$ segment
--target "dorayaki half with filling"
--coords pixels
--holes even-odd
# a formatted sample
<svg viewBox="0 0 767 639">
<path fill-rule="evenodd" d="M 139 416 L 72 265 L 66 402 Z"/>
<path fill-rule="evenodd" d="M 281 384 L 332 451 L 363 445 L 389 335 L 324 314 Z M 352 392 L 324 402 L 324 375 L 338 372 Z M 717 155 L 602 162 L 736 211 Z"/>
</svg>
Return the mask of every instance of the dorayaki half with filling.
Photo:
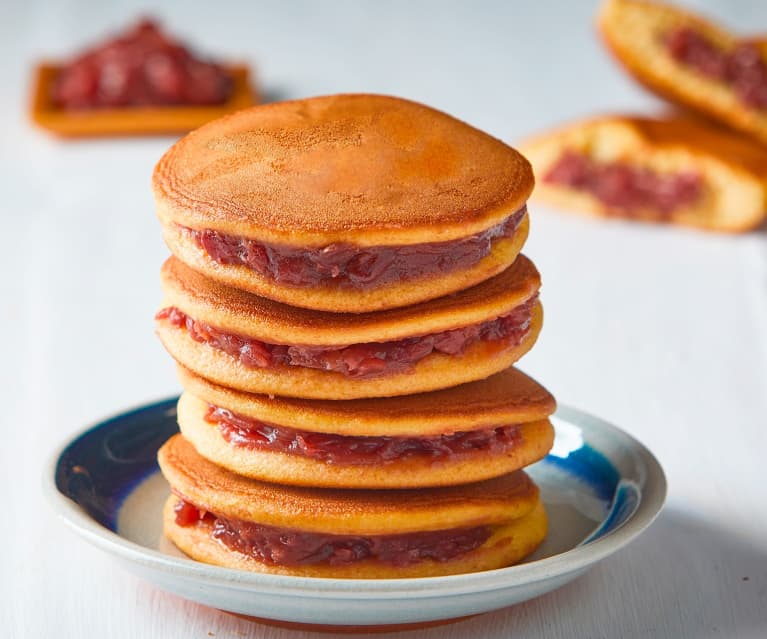
<svg viewBox="0 0 767 639">
<path fill-rule="evenodd" d="M 767 214 L 767 148 L 741 135 L 688 116 L 644 117 L 614 115 L 576 122 L 529 140 L 521 146 L 533 165 L 538 182 L 534 195 L 535 199 L 561 207 L 600 216 L 617 217 L 646 221 L 677 223 L 712 230 L 735 232 L 748 230 L 761 224 Z"/>
<path fill-rule="evenodd" d="M 688 110 L 699 113 L 753 137 L 767 145 L 767 40 L 763 36 L 741 37 L 721 25 L 681 7 L 662 2 L 643 0 L 605 0 L 598 16 L 599 30 L 608 48 L 631 75 L 658 95 Z"/>
</svg>

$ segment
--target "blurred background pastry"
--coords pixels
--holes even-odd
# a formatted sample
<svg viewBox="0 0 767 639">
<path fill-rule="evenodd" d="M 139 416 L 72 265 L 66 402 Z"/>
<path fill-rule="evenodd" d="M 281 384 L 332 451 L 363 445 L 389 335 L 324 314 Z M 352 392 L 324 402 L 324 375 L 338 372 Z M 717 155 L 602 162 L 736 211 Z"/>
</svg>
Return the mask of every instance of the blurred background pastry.
<svg viewBox="0 0 767 639">
<path fill-rule="evenodd" d="M 570 124 L 529 140 L 521 146 L 532 163 L 538 179 L 535 198 L 566 210 L 577 210 L 600 216 L 629 218 L 637 220 L 678 223 L 710 230 L 735 232 L 753 229 L 761 224 L 767 213 L 767 148 L 741 135 L 721 129 L 698 119 L 676 116 L 654 118 L 634 116 L 604 116 Z"/>
</svg>

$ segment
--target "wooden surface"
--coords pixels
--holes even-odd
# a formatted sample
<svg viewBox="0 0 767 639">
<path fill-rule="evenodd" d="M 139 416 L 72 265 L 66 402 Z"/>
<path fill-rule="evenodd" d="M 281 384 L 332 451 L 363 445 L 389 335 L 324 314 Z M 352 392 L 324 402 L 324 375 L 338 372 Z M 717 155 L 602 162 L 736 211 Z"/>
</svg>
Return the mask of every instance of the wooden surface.
<svg viewBox="0 0 767 639">
<path fill-rule="evenodd" d="M 666 512 L 639 540 L 567 587 L 525 604 L 451 625 L 398 635 L 425 639 L 571 637 L 764 638 L 767 634 L 767 498 L 764 456 L 767 449 L 767 232 L 729 238 L 681 229 L 601 222 L 531 206 L 532 228 L 526 251 L 542 272 L 546 322 L 539 344 L 522 364 L 561 400 L 619 424 L 654 450 L 667 471 L 670 490 Z M 258 625 L 175 598 L 136 579 L 109 558 L 66 530 L 48 510 L 39 490 L 45 459 L 56 443 L 103 416 L 178 391 L 172 366 L 153 334 L 152 315 L 160 299 L 158 271 L 165 254 L 148 184 L 153 165 L 173 139 L 59 141 L 34 128 L 26 118 L 33 64 L 37 59 L 61 57 L 139 14 L 134 4 L 69 2 L 9 3 L 0 26 L 0 192 L 3 197 L 0 317 L 3 338 L 0 395 L 3 412 L 0 487 L 6 522 L 0 534 L 0 626 L 3 636 L 31 638 L 242 637 L 309 639 L 313 634 Z M 157 12 L 174 31 L 222 57 L 255 63 L 267 96 L 282 97 L 369 90 L 399 94 L 435 105 L 509 141 L 568 119 L 603 111 L 656 109 L 661 105 L 623 76 L 596 42 L 591 24 L 593 3 L 548 0 L 534 3 L 355 2 L 311 3 L 167 3 Z M 742 29 L 767 30 L 767 4 L 753 0 L 694 2 Z"/>
</svg>

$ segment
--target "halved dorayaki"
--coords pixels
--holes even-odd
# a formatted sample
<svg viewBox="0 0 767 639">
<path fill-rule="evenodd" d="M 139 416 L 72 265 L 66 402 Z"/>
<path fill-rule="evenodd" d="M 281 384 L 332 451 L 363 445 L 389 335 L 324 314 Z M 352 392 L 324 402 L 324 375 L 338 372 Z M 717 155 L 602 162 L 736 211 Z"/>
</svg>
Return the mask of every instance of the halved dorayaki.
<svg viewBox="0 0 767 639">
<path fill-rule="evenodd" d="M 533 197 L 560 207 L 602 216 L 622 217 L 639 220 L 677 223 L 719 231 L 744 231 L 760 224 L 767 213 L 767 150 L 756 142 L 688 116 L 673 116 L 654 118 L 630 116 L 603 116 L 571 124 L 529 140 L 522 146 L 534 167 L 539 182 Z"/>
<path fill-rule="evenodd" d="M 603 5 L 598 18 L 599 29 L 607 46 L 617 59 L 636 79 L 659 95 L 685 108 L 707 116 L 767 144 L 767 41 L 763 36 L 747 38 L 740 37 L 718 24 L 683 8 L 662 2 L 643 0 L 607 0 Z"/>
</svg>

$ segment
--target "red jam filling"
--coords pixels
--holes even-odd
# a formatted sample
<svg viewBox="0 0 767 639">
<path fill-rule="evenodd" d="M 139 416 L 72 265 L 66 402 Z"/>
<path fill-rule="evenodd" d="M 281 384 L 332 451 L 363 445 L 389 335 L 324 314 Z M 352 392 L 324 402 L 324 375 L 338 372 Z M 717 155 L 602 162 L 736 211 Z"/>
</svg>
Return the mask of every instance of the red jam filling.
<svg viewBox="0 0 767 639">
<path fill-rule="evenodd" d="M 208 344 L 236 358 L 245 366 L 251 368 L 264 368 L 282 365 L 299 366 L 341 373 L 347 377 L 370 378 L 408 370 L 419 361 L 433 352 L 439 352 L 451 355 L 460 355 L 470 346 L 479 341 L 497 342 L 503 348 L 519 345 L 529 331 L 532 309 L 537 299 L 536 295 L 505 315 L 490 321 L 453 330 L 389 342 L 356 344 L 348 346 L 326 347 L 269 344 L 255 339 L 222 331 L 192 318 L 176 307 L 167 307 L 157 312 L 156 319 L 169 321 L 173 326 L 186 330 L 195 341 Z"/>
<path fill-rule="evenodd" d="M 427 437 L 351 436 L 303 431 L 266 423 L 236 414 L 226 409 L 210 405 L 205 417 L 206 421 L 217 425 L 225 440 L 235 445 L 255 450 L 264 450 L 302 456 L 327 463 L 345 465 L 367 465 L 378 464 L 415 457 L 427 458 L 432 461 L 442 461 L 477 451 L 502 453 L 522 442 L 518 425 L 513 425 Z"/>
<path fill-rule="evenodd" d="M 393 282 L 432 276 L 470 268 L 490 253 L 494 240 L 512 236 L 526 213 L 525 206 L 500 223 L 482 232 L 466 238 L 444 242 L 399 246 L 359 247 L 351 244 L 337 243 L 321 248 L 296 248 L 284 245 L 265 243 L 212 230 L 198 230 L 181 227 L 184 232 L 189 234 L 195 243 L 215 261 L 224 264 L 245 266 L 277 282 L 302 287 L 316 286 L 332 281 L 339 285 L 363 290 L 377 287 Z"/>
<path fill-rule="evenodd" d="M 362 536 L 325 534 L 257 524 L 223 517 L 199 509 L 181 498 L 175 507 L 177 525 L 192 526 L 202 522 L 211 527 L 211 536 L 229 548 L 267 564 L 289 566 L 320 564 L 342 566 L 369 559 L 396 566 L 406 566 L 426 559 L 442 562 L 447 561 L 478 548 L 490 537 L 492 530 L 487 526 L 391 535 Z"/>
<path fill-rule="evenodd" d="M 668 33 L 665 41 L 668 52 L 676 61 L 693 69 L 706 77 L 726 84 L 738 97 L 742 103 L 755 109 L 767 109 L 767 63 L 756 44 L 749 42 L 739 42 L 730 52 L 725 52 L 702 34 L 689 27 L 681 27 Z"/>
<path fill-rule="evenodd" d="M 666 216 L 678 209 L 695 203 L 702 193 L 703 181 L 697 172 L 682 172 L 674 174 L 660 174 L 643 167 L 635 166 L 623 162 L 599 163 L 584 154 L 567 150 L 543 177 L 544 182 L 565 186 L 589 193 L 610 209 L 626 214 L 638 209 L 652 209 Z"/>
<path fill-rule="evenodd" d="M 225 103 L 230 96 L 233 86 L 231 78 L 219 64 L 195 58 L 189 50 L 163 33 L 155 23 L 149 20 L 143 20 L 127 32 L 81 54 L 60 70 L 52 88 L 52 100 L 57 107 L 70 110 L 155 105 L 211 105 Z"/>
</svg>

